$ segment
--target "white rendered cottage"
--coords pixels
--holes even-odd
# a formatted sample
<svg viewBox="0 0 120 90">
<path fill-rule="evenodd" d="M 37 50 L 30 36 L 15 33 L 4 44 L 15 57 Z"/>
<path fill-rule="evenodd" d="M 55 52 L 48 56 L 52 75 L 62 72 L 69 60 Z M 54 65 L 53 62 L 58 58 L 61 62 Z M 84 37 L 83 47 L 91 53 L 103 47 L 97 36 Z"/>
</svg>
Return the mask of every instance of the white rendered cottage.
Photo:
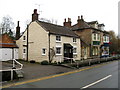
<svg viewBox="0 0 120 90">
<path fill-rule="evenodd" d="M 80 60 L 81 54 L 81 47 L 80 40 L 79 36 L 78 36 L 72 31 L 68 28 L 63 26 L 53 24 L 45 22 L 39 21 L 38 18 L 37 10 L 35 8 L 34 13 L 33 15 L 32 13 L 32 21 L 28 26 L 26 30 L 25 30 L 23 34 L 16 42 L 19 47 L 19 59 L 22 59 L 30 61 L 31 60 L 35 60 L 36 62 L 40 62 L 44 60 L 55 62 L 53 61 L 61 61 L 65 60 L 64 57 L 70 58 L 74 58 L 74 60 Z"/>
</svg>

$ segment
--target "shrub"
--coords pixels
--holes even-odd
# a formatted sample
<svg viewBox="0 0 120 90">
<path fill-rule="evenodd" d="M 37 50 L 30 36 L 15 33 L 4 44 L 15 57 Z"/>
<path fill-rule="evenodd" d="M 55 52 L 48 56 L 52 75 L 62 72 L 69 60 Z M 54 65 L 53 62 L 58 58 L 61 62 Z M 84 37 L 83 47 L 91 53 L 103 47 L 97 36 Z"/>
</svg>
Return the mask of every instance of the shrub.
<svg viewBox="0 0 120 90">
<path fill-rule="evenodd" d="M 49 64 L 47 60 L 45 60 L 41 62 L 41 65 L 48 65 Z"/>
<path fill-rule="evenodd" d="M 31 60 L 30 63 L 35 63 L 35 60 Z"/>
</svg>

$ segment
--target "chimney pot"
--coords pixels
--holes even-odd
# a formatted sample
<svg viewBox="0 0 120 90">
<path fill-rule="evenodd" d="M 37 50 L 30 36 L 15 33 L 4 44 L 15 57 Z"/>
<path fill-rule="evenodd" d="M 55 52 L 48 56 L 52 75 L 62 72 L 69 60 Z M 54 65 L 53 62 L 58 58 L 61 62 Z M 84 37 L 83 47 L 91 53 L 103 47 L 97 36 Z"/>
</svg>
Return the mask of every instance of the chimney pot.
<svg viewBox="0 0 120 90">
<path fill-rule="evenodd" d="M 37 14 L 37 9 L 34 9 L 34 13 Z"/>
<path fill-rule="evenodd" d="M 71 18 L 68 18 L 68 22 L 71 22 Z"/>
<path fill-rule="evenodd" d="M 63 24 L 65 26 L 69 28 L 71 27 L 71 18 L 68 18 L 68 21 L 66 23 L 66 18 L 63 20 L 65 20 Z"/>
<path fill-rule="evenodd" d="M 80 18 L 80 16 L 78 16 L 78 21 Z"/>
<path fill-rule="evenodd" d="M 66 18 L 64 20 L 66 23 Z"/>
<path fill-rule="evenodd" d="M 19 27 L 19 20 L 17 26 Z"/>
<path fill-rule="evenodd" d="M 81 15 L 81 19 L 83 19 L 83 15 Z"/>
<path fill-rule="evenodd" d="M 20 30 L 19 21 L 17 22 L 16 33 L 16 40 L 18 40 L 20 36 Z"/>
</svg>

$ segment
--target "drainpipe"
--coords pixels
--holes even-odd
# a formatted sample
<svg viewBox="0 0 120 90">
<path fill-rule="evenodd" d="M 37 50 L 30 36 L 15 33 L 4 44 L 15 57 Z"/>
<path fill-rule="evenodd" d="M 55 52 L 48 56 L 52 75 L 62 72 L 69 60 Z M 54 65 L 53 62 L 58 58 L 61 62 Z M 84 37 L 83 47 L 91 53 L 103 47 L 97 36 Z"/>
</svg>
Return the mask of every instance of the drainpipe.
<svg viewBox="0 0 120 90">
<path fill-rule="evenodd" d="M 29 37 L 28 33 L 29 35 L 28 28 L 28 24 L 27 26 L 27 54 L 26 61 L 28 61 L 28 40 L 29 38 L 28 35 Z"/>
<path fill-rule="evenodd" d="M 12 48 L 12 61 L 14 58 L 14 48 Z"/>
<path fill-rule="evenodd" d="M 49 59 L 49 63 L 51 63 L 50 60 L 50 31 L 48 34 L 48 41 L 49 47 L 48 45 L 49 49 L 49 54 L 48 55 Z"/>
</svg>

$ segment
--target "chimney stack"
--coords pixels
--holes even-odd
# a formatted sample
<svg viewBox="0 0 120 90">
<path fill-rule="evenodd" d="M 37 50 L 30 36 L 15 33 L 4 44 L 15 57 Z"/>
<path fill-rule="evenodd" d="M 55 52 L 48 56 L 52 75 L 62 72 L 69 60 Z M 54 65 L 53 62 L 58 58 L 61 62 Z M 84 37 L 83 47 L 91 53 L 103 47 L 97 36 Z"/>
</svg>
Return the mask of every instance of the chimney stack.
<svg viewBox="0 0 120 90">
<path fill-rule="evenodd" d="M 68 18 L 68 22 L 66 22 L 66 18 L 63 20 L 65 20 L 63 24 L 65 27 L 71 28 L 71 22 L 72 24 L 71 19 L 72 18 Z"/>
<path fill-rule="evenodd" d="M 78 25 L 78 27 L 83 20 L 84 22 L 83 16 L 82 14 L 80 19 L 80 16 L 78 16 L 78 21 L 77 19 Z"/>
<path fill-rule="evenodd" d="M 16 33 L 16 40 L 18 40 L 20 36 L 20 30 L 19 21 L 17 22 Z"/>
<path fill-rule="evenodd" d="M 38 15 L 40 14 L 37 13 L 37 9 L 34 9 L 34 13 L 32 15 L 32 22 L 36 20 L 38 20 Z"/>
</svg>

